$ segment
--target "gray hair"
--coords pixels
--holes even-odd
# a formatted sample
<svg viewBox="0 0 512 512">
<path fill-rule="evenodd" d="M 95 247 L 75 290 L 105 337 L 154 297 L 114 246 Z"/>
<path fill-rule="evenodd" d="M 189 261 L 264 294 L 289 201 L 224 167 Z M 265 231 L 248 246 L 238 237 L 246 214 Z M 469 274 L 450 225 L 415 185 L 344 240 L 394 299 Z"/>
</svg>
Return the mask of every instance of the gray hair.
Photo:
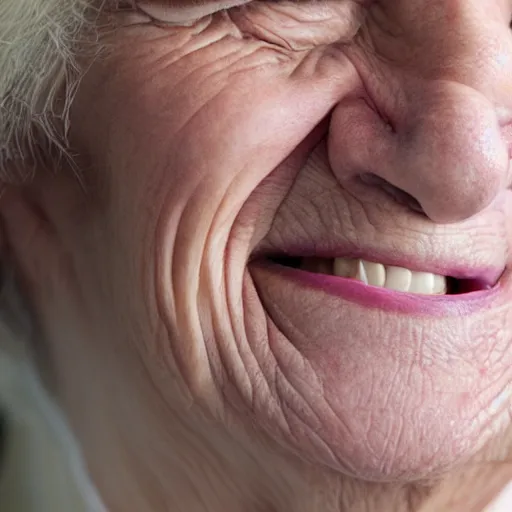
<svg viewBox="0 0 512 512">
<path fill-rule="evenodd" d="M 93 6 L 94 0 L 0 0 L 0 182 L 24 180 L 31 174 L 42 148 L 55 148 L 61 153 L 66 150 L 67 117 L 71 100 L 79 78 L 78 68 L 73 58 Z"/>
</svg>

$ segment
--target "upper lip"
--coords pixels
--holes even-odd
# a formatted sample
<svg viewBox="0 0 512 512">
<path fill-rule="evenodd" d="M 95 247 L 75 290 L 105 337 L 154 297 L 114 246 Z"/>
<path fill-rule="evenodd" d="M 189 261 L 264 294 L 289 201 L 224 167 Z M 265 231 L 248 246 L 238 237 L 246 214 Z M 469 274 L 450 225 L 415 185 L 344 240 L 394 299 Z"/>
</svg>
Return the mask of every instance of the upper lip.
<svg viewBox="0 0 512 512">
<path fill-rule="evenodd" d="M 478 281 L 483 288 L 490 288 L 496 285 L 506 269 L 505 264 L 499 265 L 492 263 L 473 263 L 468 260 L 453 258 L 441 250 L 427 257 L 406 249 L 403 251 L 387 250 L 374 246 L 359 247 L 347 242 L 343 243 L 328 241 L 303 241 L 288 244 L 284 243 L 278 246 L 262 243 L 253 253 L 251 259 L 258 259 L 276 257 L 289 257 L 350 258 L 360 258 L 364 260 L 376 262 L 389 266 L 396 266 L 419 272 L 428 272 L 454 278 L 460 280 L 471 280 Z"/>
</svg>

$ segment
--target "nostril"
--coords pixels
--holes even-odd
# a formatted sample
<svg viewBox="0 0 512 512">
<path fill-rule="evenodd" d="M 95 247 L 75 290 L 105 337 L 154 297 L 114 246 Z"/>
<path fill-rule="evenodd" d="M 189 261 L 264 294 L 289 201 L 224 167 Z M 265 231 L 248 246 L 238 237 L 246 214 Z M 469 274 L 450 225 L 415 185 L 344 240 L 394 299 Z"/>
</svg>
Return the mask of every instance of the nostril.
<svg viewBox="0 0 512 512">
<path fill-rule="evenodd" d="M 424 215 L 426 215 L 421 205 L 413 196 L 390 183 L 377 175 L 370 173 L 365 173 L 360 176 L 360 180 L 367 185 L 374 187 L 379 188 L 396 202 L 407 207 L 414 212 Z"/>
</svg>

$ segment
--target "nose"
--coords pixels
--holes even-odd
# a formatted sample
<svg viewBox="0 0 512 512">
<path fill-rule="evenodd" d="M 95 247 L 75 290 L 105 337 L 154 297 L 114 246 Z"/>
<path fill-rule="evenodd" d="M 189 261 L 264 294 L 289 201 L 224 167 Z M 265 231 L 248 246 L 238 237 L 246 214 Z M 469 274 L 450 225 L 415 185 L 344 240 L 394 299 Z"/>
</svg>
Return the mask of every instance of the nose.
<svg viewBox="0 0 512 512">
<path fill-rule="evenodd" d="M 382 190 L 399 189 L 402 196 L 412 196 L 411 204 L 419 205 L 424 214 L 437 223 L 457 222 L 473 216 L 492 203 L 497 196 L 510 185 L 510 127 L 500 112 L 512 106 L 512 74 L 508 22 L 503 21 L 507 30 L 499 33 L 496 15 L 492 24 L 482 20 L 483 10 L 475 19 L 466 9 L 470 0 L 460 0 L 466 2 L 465 12 L 451 16 L 451 25 L 438 21 L 425 35 L 425 39 L 415 61 L 408 58 L 413 44 L 404 34 L 394 38 L 392 51 L 387 41 L 380 41 L 386 52 L 393 52 L 392 68 L 388 54 L 375 58 L 358 55 L 360 73 L 366 92 L 357 99 L 342 100 L 333 111 L 328 142 L 329 159 L 334 173 L 342 183 L 370 174 L 386 185 Z M 407 29 L 415 34 L 415 40 L 420 42 L 423 19 L 417 16 L 409 22 L 420 26 Z M 429 0 L 429 4 L 444 2 L 453 4 L 455 0 Z M 501 36 L 507 40 L 507 47 L 496 44 Z M 400 44 L 404 45 L 402 62 L 398 56 Z M 379 39 L 372 46 L 379 52 Z M 458 43 L 451 41 L 455 31 Z M 465 36 L 465 45 L 459 42 Z M 365 67 L 364 60 L 372 62 Z"/>
</svg>

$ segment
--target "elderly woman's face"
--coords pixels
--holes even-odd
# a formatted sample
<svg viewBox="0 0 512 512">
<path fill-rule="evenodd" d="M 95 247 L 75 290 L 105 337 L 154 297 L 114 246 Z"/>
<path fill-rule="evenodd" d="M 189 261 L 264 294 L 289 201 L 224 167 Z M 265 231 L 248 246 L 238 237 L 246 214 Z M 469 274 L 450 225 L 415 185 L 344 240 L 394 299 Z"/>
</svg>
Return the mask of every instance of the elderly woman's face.
<svg viewBox="0 0 512 512">
<path fill-rule="evenodd" d="M 421 478 L 453 467 L 470 457 L 509 426 L 512 385 L 512 280 L 507 269 L 512 241 L 512 208 L 510 162 L 512 135 L 512 43 L 509 0 L 332 0 L 223 2 L 212 0 L 201 6 L 145 1 L 138 12 L 121 11 L 110 14 L 117 27 L 104 33 L 108 48 L 92 65 L 80 85 L 71 115 L 71 138 L 88 194 L 77 208 L 70 178 L 49 179 L 44 201 L 65 249 L 67 286 L 78 317 L 93 330 L 99 325 L 111 337 L 92 342 L 91 354 L 101 354 L 121 375 L 126 353 L 138 354 L 156 391 L 172 403 L 187 394 L 209 414 L 234 430 L 254 428 L 294 457 L 350 475 L 377 480 Z"/>
</svg>

